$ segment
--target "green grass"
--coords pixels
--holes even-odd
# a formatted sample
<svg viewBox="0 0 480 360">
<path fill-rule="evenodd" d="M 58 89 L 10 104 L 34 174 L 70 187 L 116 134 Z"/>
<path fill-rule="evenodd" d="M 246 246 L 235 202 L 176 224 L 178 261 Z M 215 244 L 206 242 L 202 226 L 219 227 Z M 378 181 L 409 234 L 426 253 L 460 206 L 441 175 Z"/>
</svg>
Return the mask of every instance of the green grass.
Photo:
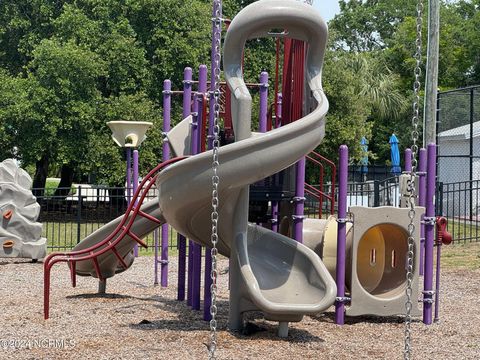
<svg viewBox="0 0 480 360">
<path fill-rule="evenodd" d="M 45 195 L 46 197 L 50 197 L 54 195 L 55 191 L 57 188 L 60 182 L 60 179 L 52 178 L 47 178 L 45 185 Z M 70 190 L 70 194 L 73 195 L 75 194 L 77 190 L 72 186 Z"/>
<path fill-rule="evenodd" d="M 45 185 L 45 196 L 53 196 L 54 193 L 60 182 L 60 179 L 47 179 Z"/>
<path fill-rule="evenodd" d="M 87 236 L 105 224 L 101 223 L 81 223 L 80 226 L 73 222 L 64 223 L 60 222 L 43 223 L 43 231 L 42 236 L 47 238 L 47 243 L 48 247 L 56 247 L 48 250 L 49 252 L 61 250 L 65 250 L 57 247 L 74 247 L 77 243 L 77 239 L 83 240 Z M 140 256 L 154 256 L 154 247 L 153 249 L 154 239 L 153 234 L 149 234 L 144 240 L 149 247 L 146 249 L 140 247 Z M 175 244 L 176 242 L 177 232 L 171 228 L 169 235 L 169 242 Z M 175 256 L 179 253 L 175 246 L 169 249 L 169 255 Z M 80 236 L 78 237 L 78 231 L 80 231 Z"/>
<path fill-rule="evenodd" d="M 475 243 L 463 243 L 452 245 L 442 246 L 442 253 L 441 262 L 442 268 L 459 269 L 466 269 L 473 270 L 480 269 L 480 241 Z"/>
<path fill-rule="evenodd" d="M 471 243 L 458 243 L 447 246 L 442 246 L 442 267 L 454 269 L 480 269 L 480 243 L 473 242 Z M 57 222 L 55 223 L 46 223 L 43 227 L 43 236 L 47 238 L 48 246 L 74 246 L 77 242 L 77 223 L 63 223 Z M 80 226 L 80 239 L 84 238 L 103 225 L 100 223 L 82 223 Z M 154 252 L 153 243 L 154 243 L 153 234 L 150 234 L 144 239 L 150 248 L 146 249 L 140 248 L 140 256 L 153 256 Z M 176 244 L 177 232 L 171 228 L 168 241 L 172 244 Z M 169 248 L 169 256 L 178 256 L 178 251 L 175 246 Z M 56 249 L 52 249 L 51 251 L 56 251 Z"/>
<path fill-rule="evenodd" d="M 473 222 L 469 224 L 462 220 L 460 222 L 458 219 L 454 221 L 452 219 L 448 219 L 448 224 L 449 224 L 448 228 L 452 235 L 453 241 L 462 242 L 461 238 L 462 239 L 478 239 L 480 236 L 480 228 Z"/>
</svg>

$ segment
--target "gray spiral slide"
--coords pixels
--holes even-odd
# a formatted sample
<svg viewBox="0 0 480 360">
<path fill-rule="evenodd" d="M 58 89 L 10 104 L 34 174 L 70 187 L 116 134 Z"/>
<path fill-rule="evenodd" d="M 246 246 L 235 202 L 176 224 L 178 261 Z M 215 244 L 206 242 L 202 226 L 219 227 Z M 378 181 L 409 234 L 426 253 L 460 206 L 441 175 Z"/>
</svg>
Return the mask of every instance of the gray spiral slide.
<svg viewBox="0 0 480 360">
<path fill-rule="evenodd" d="M 334 304 L 336 289 L 335 282 L 320 259 L 313 251 L 289 238 L 261 227 L 248 223 L 249 185 L 290 166 L 314 149 L 323 139 L 325 131 L 325 118 L 328 108 L 328 102 L 322 90 L 321 72 L 327 36 L 327 27 L 320 15 L 309 6 L 302 3 L 289 0 L 264 0 L 252 4 L 243 9 L 233 20 L 228 30 L 224 45 L 224 68 L 226 79 L 232 93 L 232 115 L 236 142 L 219 149 L 219 236 L 218 248 L 220 253 L 230 258 L 230 314 L 229 325 L 231 329 L 240 329 L 243 325 L 243 312 L 257 310 L 262 311 L 267 319 L 280 322 L 279 335 L 286 336 L 288 332 L 288 321 L 301 321 L 303 315 L 321 312 Z M 274 29 L 285 29 L 289 37 L 306 41 L 309 45 L 306 64 L 308 84 L 319 106 L 312 113 L 293 123 L 266 133 L 251 135 L 251 97 L 244 82 L 241 65 L 243 49 L 247 39 L 266 36 Z M 210 246 L 212 179 L 212 152 L 209 151 L 176 163 L 159 174 L 157 181 L 160 209 L 166 221 L 187 237 L 206 246 Z"/>
<path fill-rule="evenodd" d="M 230 258 L 230 304 L 229 327 L 234 330 L 243 328 L 243 312 L 260 310 L 268 320 L 280 321 L 279 336 L 288 335 L 288 322 L 301 320 L 304 315 L 318 313 L 330 307 L 335 301 L 336 287 L 335 282 L 318 256 L 310 249 L 294 240 L 248 222 L 249 185 L 289 167 L 311 151 L 321 142 L 325 133 L 325 118 L 328 108 L 328 102 L 322 90 L 321 72 L 327 36 L 327 27 L 321 16 L 308 5 L 290 0 L 264 0 L 252 4 L 243 9 L 231 23 L 224 44 L 224 69 L 228 85 L 232 93 L 232 113 L 236 142 L 220 148 L 219 153 L 219 236 L 218 249 L 220 253 Z M 247 39 L 271 35 L 271 30 L 284 28 L 289 37 L 306 41 L 309 45 L 306 64 L 308 84 L 318 104 L 316 110 L 298 121 L 264 134 L 251 134 L 251 97 L 244 82 L 241 68 L 243 48 Z M 156 184 L 159 194 L 159 207 L 150 202 L 142 206 L 143 211 L 171 224 L 177 231 L 198 243 L 209 247 L 211 232 L 212 152 L 208 151 L 173 164 L 159 173 Z M 106 278 L 114 275 L 120 268 L 118 261 L 110 252 L 98 259 L 102 275 Z M 78 244 L 78 249 L 90 246 L 104 238 L 118 223 L 118 218 Z M 179 125 L 169 138 L 172 148 L 185 148 L 188 136 L 188 126 Z M 143 236 L 158 226 L 141 217 L 134 225 L 134 232 Z M 129 254 L 135 242 L 127 236 L 119 250 L 129 265 L 134 261 Z M 90 261 L 77 263 L 77 273 L 84 275 L 96 275 Z"/>
</svg>

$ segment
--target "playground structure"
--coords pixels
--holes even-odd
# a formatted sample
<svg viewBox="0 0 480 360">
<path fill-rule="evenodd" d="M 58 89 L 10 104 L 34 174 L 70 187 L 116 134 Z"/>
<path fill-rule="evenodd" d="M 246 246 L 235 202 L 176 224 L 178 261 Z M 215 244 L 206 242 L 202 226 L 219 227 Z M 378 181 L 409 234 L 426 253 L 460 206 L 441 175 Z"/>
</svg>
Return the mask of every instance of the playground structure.
<svg viewBox="0 0 480 360">
<path fill-rule="evenodd" d="M 46 239 L 42 237 L 42 224 L 37 222 L 40 211 L 40 207 L 31 191 L 32 180 L 28 173 L 19 167 L 13 159 L 7 159 L 0 163 L 0 213 L 2 217 L 0 227 L 0 257 L 10 257 L 31 258 L 33 262 L 45 257 L 46 253 Z"/>
<path fill-rule="evenodd" d="M 303 206 L 305 191 L 305 157 L 320 143 L 324 135 L 325 117 L 328 105 L 321 83 L 321 71 L 327 32 L 326 24 L 317 13 L 308 10 L 308 5 L 286 0 L 265 0 L 248 6 L 240 12 L 230 25 L 225 41 L 224 69 L 230 102 L 232 128 L 227 130 L 235 135 L 235 142 L 220 147 L 218 252 L 230 258 L 230 276 L 231 286 L 229 327 L 233 330 L 243 328 L 243 313 L 254 310 L 262 311 L 267 319 L 279 321 L 279 336 L 288 336 L 288 322 L 301 320 L 304 315 L 319 313 L 335 303 L 337 324 L 343 324 L 345 315 L 369 314 L 381 316 L 402 314 L 405 310 L 407 282 L 406 265 L 409 261 L 409 210 L 394 207 L 370 209 L 359 207 L 346 208 L 346 184 L 348 151 L 345 146 L 340 149 L 338 216 L 327 219 L 304 219 Z M 45 260 L 45 319 L 49 316 L 50 269 L 56 262 L 68 262 L 74 287 L 76 275 L 94 276 L 102 282 L 131 266 L 134 260 L 132 250 L 135 244 L 144 245 L 142 237 L 162 225 L 162 286 L 167 286 L 168 256 L 164 236 L 165 222 L 180 232 L 178 300 L 185 300 L 186 238 L 190 240 L 188 258 L 187 302 L 195 309 L 200 309 L 201 248 L 198 243 L 210 247 L 211 211 L 212 151 L 204 151 L 213 147 L 213 122 L 209 121 L 209 129 L 205 131 L 207 115 L 207 67 L 199 68 L 198 92 L 192 94 L 192 69 L 185 69 L 183 96 L 183 121 L 170 130 L 170 101 L 174 92 L 168 79 L 164 84 L 164 162 L 145 176 L 135 193 L 125 215 L 109 223 L 86 238 L 72 252 L 51 254 Z M 266 76 L 262 73 L 261 90 L 260 132 L 251 133 L 251 97 L 242 75 L 242 53 L 245 42 L 249 37 L 274 36 L 285 39 L 284 77 L 281 101 L 278 90 L 275 94 L 275 106 L 282 116 L 276 116 L 274 125 L 267 123 Z M 423 315 L 426 325 L 432 322 L 433 289 L 434 204 L 435 148 L 429 147 L 425 187 L 419 186 L 419 199 L 424 193 L 426 212 L 422 217 L 423 207 L 418 207 L 413 220 L 415 260 L 411 277 L 412 301 L 416 302 L 420 271 L 424 267 Z M 271 207 L 271 225 L 249 224 L 249 186 L 272 176 L 289 187 L 267 192 Z M 317 105 L 314 111 L 302 117 L 306 109 L 302 107 L 304 73 Z M 205 275 L 204 318 L 209 319 L 210 259 L 208 250 L 205 257 Z M 143 204 L 143 200 L 154 182 L 157 187 L 160 199 Z M 210 101 L 210 121 L 214 114 L 213 93 Z M 334 202 L 335 196 L 322 193 L 318 194 Z M 287 28 L 288 32 L 274 33 L 271 29 Z M 414 304 L 411 315 L 419 315 L 420 311 Z M 425 262 L 422 266 L 420 253 L 424 247 Z M 169 160 L 169 150 L 177 157 Z M 421 240 L 423 227 L 426 241 Z M 309 43 L 306 59 L 305 43 Z"/>
</svg>

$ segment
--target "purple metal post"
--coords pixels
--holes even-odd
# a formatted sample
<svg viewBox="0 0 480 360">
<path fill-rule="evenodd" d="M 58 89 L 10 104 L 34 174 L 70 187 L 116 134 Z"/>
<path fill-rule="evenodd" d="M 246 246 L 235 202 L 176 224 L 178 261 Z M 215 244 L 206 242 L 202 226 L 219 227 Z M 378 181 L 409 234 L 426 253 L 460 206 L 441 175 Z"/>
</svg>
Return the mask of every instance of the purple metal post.
<svg viewBox="0 0 480 360">
<path fill-rule="evenodd" d="M 199 109 L 198 94 L 195 93 L 193 99 L 192 119 L 191 128 L 191 144 L 190 155 L 194 155 L 198 153 L 199 143 L 199 117 L 200 119 Z"/>
<path fill-rule="evenodd" d="M 186 240 L 184 236 L 178 233 L 177 238 L 177 244 L 179 253 L 178 262 L 178 281 L 177 300 L 181 301 L 185 300 L 185 291 L 186 269 Z M 192 83 L 192 70 L 190 67 L 186 67 L 184 71 L 183 90 L 183 111 L 182 115 L 184 119 L 191 114 L 191 105 Z"/>
<path fill-rule="evenodd" d="M 282 119 L 282 99 L 283 97 L 281 93 L 279 93 L 277 97 L 276 110 L 275 115 L 276 113 L 275 126 L 276 128 L 281 127 L 282 123 L 281 121 Z"/>
<path fill-rule="evenodd" d="M 260 77 L 260 95 L 259 93 L 260 98 L 259 103 L 259 132 L 263 133 L 267 131 L 267 124 L 268 102 L 268 72 L 261 72 Z"/>
<path fill-rule="evenodd" d="M 126 156 L 126 178 L 127 198 L 127 203 L 130 204 L 131 198 L 131 187 L 132 183 L 131 174 L 132 163 L 131 154 L 131 148 L 126 147 L 128 148 L 125 148 Z"/>
<path fill-rule="evenodd" d="M 189 246 L 188 259 L 188 275 L 187 300 L 187 304 L 196 309 L 197 303 L 197 297 L 199 302 L 199 286 L 197 287 L 196 281 L 198 277 L 199 267 L 196 260 L 198 257 L 198 245 L 191 240 L 188 241 Z M 191 130 L 191 143 L 190 154 L 194 155 L 198 153 L 199 143 L 198 139 L 199 137 L 199 111 L 198 94 L 194 92 L 193 99 L 192 119 Z"/>
<path fill-rule="evenodd" d="M 203 119 L 203 97 L 207 92 L 207 81 L 208 69 L 206 65 L 200 65 L 199 70 L 199 80 L 198 91 L 199 93 L 197 97 L 199 116 L 197 117 L 198 129 L 198 144 L 197 153 L 200 153 L 202 148 L 202 135 L 204 130 L 204 126 L 206 119 Z"/>
<path fill-rule="evenodd" d="M 200 65 L 199 70 L 199 78 L 198 93 L 195 98 L 194 105 L 194 110 L 197 114 L 196 119 L 196 124 L 193 129 L 196 131 L 192 133 L 192 138 L 196 138 L 195 144 L 192 140 L 192 156 L 201 152 L 201 133 L 203 129 L 203 96 L 207 91 L 207 69 L 206 65 Z M 201 268 L 202 248 L 199 244 L 193 243 L 192 244 L 192 308 L 196 310 L 200 310 L 201 275 Z"/>
<path fill-rule="evenodd" d="M 305 170 L 306 162 L 305 157 L 297 161 L 296 168 L 296 193 L 294 198 L 295 206 L 295 213 L 293 216 L 293 237 L 298 243 L 303 243 L 303 221 L 304 217 L 305 185 Z"/>
<path fill-rule="evenodd" d="M 337 249 L 336 270 L 337 300 L 335 304 L 335 324 L 344 325 L 345 309 L 344 303 L 345 293 L 345 273 L 346 251 L 346 227 L 347 205 L 347 188 L 348 166 L 348 147 L 345 145 L 341 145 L 339 151 L 338 190 L 338 214 Z"/>
<path fill-rule="evenodd" d="M 164 80 L 163 101 L 163 136 L 162 158 L 164 162 L 170 159 L 170 149 L 166 135 L 170 131 L 171 123 L 171 80 Z M 168 224 L 163 224 L 161 228 L 161 287 L 168 287 L 168 232 L 169 228 Z M 158 258 L 158 246 L 156 247 L 156 261 Z M 156 267 L 155 272 L 157 278 L 158 276 L 158 270 Z M 157 266 L 158 261 L 154 262 Z M 158 233 L 156 233 L 157 237 L 158 240 Z"/>
<path fill-rule="evenodd" d="M 423 297 L 424 301 L 423 306 L 423 322 L 428 325 L 432 323 L 433 277 L 433 259 L 434 237 L 434 221 L 430 221 L 431 219 L 435 219 L 435 206 L 434 201 L 436 186 L 436 144 L 428 144 L 427 149 L 427 179 L 425 225 L 425 259 L 424 282 L 424 293 Z"/>
<path fill-rule="evenodd" d="M 406 148 L 404 154 L 404 159 L 405 165 L 404 167 L 406 172 L 411 172 L 412 168 L 412 152 L 410 148 Z"/>
<path fill-rule="evenodd" d="M 137 190 L 138 186 L 139 172 L 139 153 L 137 149 L 136 149 L 134 150 L 133 151 L 133 191 L 134 195 Z M 138 246 L 139 245 L 135 244 L 134 249 L 134 256 L 138 258 Z"/>
<path fill-rule="evenodd" d="M 439 309 L 440 287 L 440 283 L 441 261 L 441 254 L 442 242 L 441 241 L 436 243 L 437 247 L 436 267 L 435 288 L 435 303 L 434 318 L 434 322 L 438 322 L 439 320 Z"/>
<path fill-rule="evenodd" d="M 419 200 L 418 203 L 420 207 L 425 207 L 426 203 L 426 181 L 427 159 L 427 151 L 424 147 L 419 150 L 419 164 L 418 173 L 419 171 L 418 196 Z M 422 217 L 422 222 L 420 225 L 420 249 L 419 253 L 420 258 L 419 269 L 419 275 L 424 276 L 424 264 L 425 242 L 425 226 L 423 222 L 423 215 Z"/>
<path fill-rule="evenodd" d="M 271 225 L 271 230 L 274 232 L 278 232 L 278 212 L 279 208 L 278 203 L 277 201 L 272 201 L 272 206 L 271 213 L 272 211 Z"/>
<path fill-rule="evenodd" d="M 280 92 L 278 95 L 277 93 L 277 98 L 275 114 L 276 114 L 274 127 L 277 128 L 281 126 L 281 122 L 282 102 L 282 95 Z M 277 201 L 272 201 L 272 218 L 271 220 L 272 224 L 271 228 L 273 232 L 278 232 L 278 214 L 279 206 Z M 276 181 L 278 181 L 278 173 L 274 176 L 276 177 Z"/>
<path fill-rule="evenodd" d="M 159 281 L 158 280 L 158 267 L 159 259 L 158 261 L 159 245 L 159 238 L 158 229 L 155 229 L 153 234 L 154 240 L 154 284 L 155 286 L 158 285 Z M 162 224 L 162 228 L 163 230 L 163 226 Z"/>
</svg>

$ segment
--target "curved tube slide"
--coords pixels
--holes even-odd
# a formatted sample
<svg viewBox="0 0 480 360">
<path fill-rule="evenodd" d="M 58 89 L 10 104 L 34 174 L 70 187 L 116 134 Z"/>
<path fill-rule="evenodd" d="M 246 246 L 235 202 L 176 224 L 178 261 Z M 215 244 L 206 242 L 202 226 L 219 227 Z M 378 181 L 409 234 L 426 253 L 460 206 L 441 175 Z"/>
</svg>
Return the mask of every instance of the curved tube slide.
<svg viewBox="0 0 480 360">
<path fill-rule="evenodd" d="M 325 118 L 328 108 L 328 102 L 322 90 L 321 73 L 328 28 L 320 15 L 305 4 L 287 0 L 266 0 L 251 4 L 242 10 L 231 23 L 224 44 L 224 66 L 226 79 L 232 93 L 232 115 L 236 141 L 219 149 L 220 204 L 218 252 L 230 258 L 230 329 L 240 329 L 243 325 L 243 312 L 253 310 L 261 310 L 268 319 L 280 321 L 283 329 L 287 321 L 298 321 L 306 314 L 318 313 L 332 305 L 335 299 L 336 285 L 320 259 L 313 251 L 289 238 L 248 223 L 248 185 L 289 167 L 311 151 L 322 141 L 325 133 Z M 243 79 L 242 68 L 242 55 L 246 39 L 268 35 L 275 29 L 286 29 L 285 35 L 308 42 L 309 46 L 306 64 L 308 84 L 318 105 L 312 113 L 295 122 L 263 134 L 251 134 L 251 97 Z M 210 234 L 212 155 L 210 151 L 189 158 L 173 165 L 158 175 L 157 183 L 161 212 L 167 222 L 187 237 L 206 246 L 210 246 Z"/>
</svg>

